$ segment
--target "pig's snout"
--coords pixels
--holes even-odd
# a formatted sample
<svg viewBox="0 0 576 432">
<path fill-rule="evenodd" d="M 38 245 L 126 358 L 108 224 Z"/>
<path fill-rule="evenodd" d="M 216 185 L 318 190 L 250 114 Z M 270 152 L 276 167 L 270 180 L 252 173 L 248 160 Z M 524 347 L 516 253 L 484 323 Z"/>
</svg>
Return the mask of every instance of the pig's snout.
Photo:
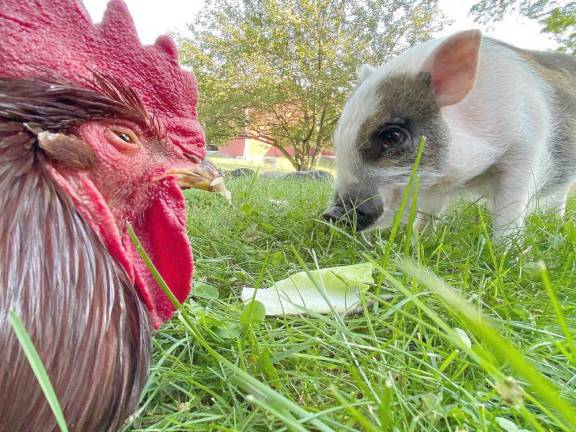
<svg viewBox="0 0 576 432">
<path fill-rule="evenodd" d="M 382 214 L 383 210 L 382 198 L 375 196 L 363 199 L 355 198 L 348 196 L 337 196 L 330 207 L 322 215 L 325 220 L 332 222 L 344 223 L 349 226 L 354 227 L 357 231 L 361 231 L 374 224 Z"/>
</svg>

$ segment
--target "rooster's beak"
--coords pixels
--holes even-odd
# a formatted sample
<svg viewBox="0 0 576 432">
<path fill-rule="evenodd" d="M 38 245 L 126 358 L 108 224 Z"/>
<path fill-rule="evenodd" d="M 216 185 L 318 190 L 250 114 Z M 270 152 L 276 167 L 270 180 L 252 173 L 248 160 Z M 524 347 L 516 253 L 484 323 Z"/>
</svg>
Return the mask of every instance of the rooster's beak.
<svg viewBox="0 0 576 432">
<path fill-rule="evenodd" d="M 215 166 L 210 162 L 205 160 L 192 168 L 174 168 L 167 171 L 162 177 L 170 176 L 175 178 L 182 189 L 187 189 L 194 188 L 218 193 L 225 197 L 228 201 L 231 201 L 231 193 L 226 188 L 224 182 L 224 178 Z"/>
</svg>

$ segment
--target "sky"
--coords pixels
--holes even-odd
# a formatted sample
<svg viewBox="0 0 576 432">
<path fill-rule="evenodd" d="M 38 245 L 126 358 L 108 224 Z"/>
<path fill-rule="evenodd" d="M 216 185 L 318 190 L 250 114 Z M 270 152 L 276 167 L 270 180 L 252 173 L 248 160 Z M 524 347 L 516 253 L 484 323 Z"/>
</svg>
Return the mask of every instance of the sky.
<svg viewBox="0 0 576 432">
<path fill-rule="evenodd" d="M 474 28 L 480 28 L 485 34 L 515 45 L 519 47 L 540 50 L 553 49 L 557 46 L 550 37 L 540 32 L 540 23 L 522 17 L 516 14 L 510 14 L 503 21 L 488 28 L 477 25 L 468 15 L 469 8 L 474 4 L 474 0 L 439 0 L 440 6 L 447 17 L 454 21 L 452 25 L 444 29 L 438 36 L 442 36 L 462 30 Z M 193 22 L 195 16 L 204 4 L 204 0 L 125 0 L 133 17 L 140 37 L 143 42 L 148 44 L 153 43 L 157 36 L 171 32 L 178 32 L 185 35 L 187 30 L 185 24 Z M 108 0 L 83 0 L 94 21 L 100 21 Z"/>
</svg>

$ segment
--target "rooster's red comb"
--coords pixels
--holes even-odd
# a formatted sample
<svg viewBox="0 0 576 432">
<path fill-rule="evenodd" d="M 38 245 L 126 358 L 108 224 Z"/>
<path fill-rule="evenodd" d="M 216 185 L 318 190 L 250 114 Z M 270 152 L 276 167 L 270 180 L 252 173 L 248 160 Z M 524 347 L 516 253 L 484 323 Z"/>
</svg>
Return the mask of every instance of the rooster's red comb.
<svg viewBox="0 0 576 432">
<path fill-rule="evenodd" d="M 74 0 L 0 0 L 0 77 L 45 77 L 49 74 L 86 87 L 86 80 L 91 80 L 94 73 L 112 77 L 135 90 L 148 110 L 162 123 L 168 138 L 185 152 L 201 158 L 205 156 L 203 131 L 197 120 L 196 105 L 198 97 L 197 85 L 194 76 L 179 66 L 176 46 L 169 36 L 161 36 L 152 46 L 142 46 L 137 36 L 136 30 L 126 5 L 120 0 L 111 0 L 100 24 L 94 25 L 83 5 Z"/>
</svg>

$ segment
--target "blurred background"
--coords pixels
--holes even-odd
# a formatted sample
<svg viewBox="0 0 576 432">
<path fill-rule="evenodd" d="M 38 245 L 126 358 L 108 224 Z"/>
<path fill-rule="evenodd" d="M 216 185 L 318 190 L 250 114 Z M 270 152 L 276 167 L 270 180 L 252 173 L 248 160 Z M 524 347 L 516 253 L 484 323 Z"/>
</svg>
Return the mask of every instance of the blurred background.
<svg viewBox="0 0 576 432">
<path fill-rule="evenodd" d="M 151 43 L 161 34 L 171 33 L 180 46 L 181 64 L 195 73 L 200 89 L 199 117 L 205 129 L 210 159 L 223 169 L 248 168 L 263 171 L 285 171 L 318 169 L 334 172 L 334 154 L 331 139 L 340 112 L 356 82 L 356 68 L 363 63 L 380 64 L 420 42 L 470 28 L 480 28 L 485 34 L 522 48 L 539 50 L 560 49 L 572 53 L 576 51 L 576 2 L 541 0 L 285 0 L 213 0 L 209 1 L 169 0 L 126 0 L 142 42 Z M 107 0 L 84 0 L 93 21 L 101 20 Z"/>
</svg>

